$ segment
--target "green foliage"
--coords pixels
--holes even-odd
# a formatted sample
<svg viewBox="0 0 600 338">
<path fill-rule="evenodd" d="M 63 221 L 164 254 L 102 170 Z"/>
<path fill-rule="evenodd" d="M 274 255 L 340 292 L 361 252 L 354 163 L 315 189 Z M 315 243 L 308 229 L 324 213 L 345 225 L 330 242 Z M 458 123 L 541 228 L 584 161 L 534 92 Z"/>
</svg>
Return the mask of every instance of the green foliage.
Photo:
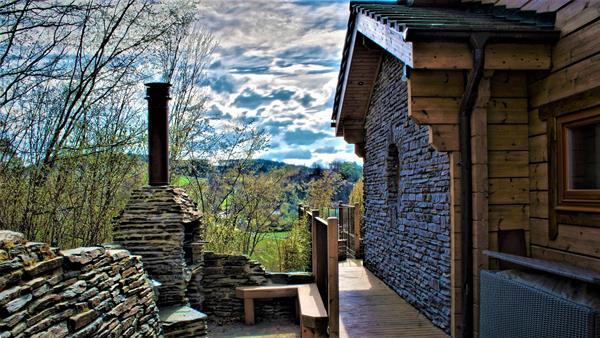
<svg viewBox="0 0 600 338">
<path fill-rule="evenodd" d="M 212 219 L 205 217 L 204 219 L 207 223 L 206 235 L 205 239 L 207 242 L 205 246 L 206 250 L 226 254 L 241 254 L 240 249 L 243 240 L 242 231 L 236 228 L 232 228 L 217 222 Z"/>
<path fill-rule="evenodd" d="M 273 232 L 265 234 L 265 235 L 262 241 L 258 243 L 254 253 L 251 257 L 259 262 L 269 271 L 284 271 L 282 261 L 282 246 L 289 234 L 288 230 L 280 232 Z"/>
<path fill-rule="evenodd" d="M 340 175 L 341 179 L 351 182 L 355 182 L 359 180 L 362 176 L 362 167 L 354 162 L 335 161 L 330 164 L 330 170 Z"/>
<path fill-rule="evenodd" d="M 117 152 L 106 152 L 88 156 L 80 156 L 64 157 L 53 166 L 42 173 L 31 167 L 8 170 L 0 172 L 0 194 L 2 201 L 0 212 L 1 228 L 8 228 L 24 233 L 28 239 L 50 243 L 64 247 L 94 245 L 110 240 L 112 219 L 122 210 L 133 188 L 141 185 L 145 166 L 137 157 L 124 155 Z M 43 175 L 44 179 L 39 179 Z"/>
<path fill-rule="evenodd" d="M 283 243 L 283 252 L 282 263 L 284 271 L 306 271 L 310 258 L 310 242 L 311 240 L 307 225 L 306 219 L 299 219 L 293 224 L 288 237 Z"/>
<path fill-rule="evenodd" d="M 351 204 L 359 203 L 361 209 L 361 213 L 365 212 L 364 211 L 364 182 L 362 176 L 354 185 L 350 194 L 349 200 Z"/>
<path fill-rule="evenodd" d="M 335 193 L 339 186 L 341 179 L 340 175 L 331 171 L 324 171 L 321 177 L 313 180 L 308 185 L 308 194 L 306 203 L 313 208 L 322 209 L 330 207 Z"/>
</svg>

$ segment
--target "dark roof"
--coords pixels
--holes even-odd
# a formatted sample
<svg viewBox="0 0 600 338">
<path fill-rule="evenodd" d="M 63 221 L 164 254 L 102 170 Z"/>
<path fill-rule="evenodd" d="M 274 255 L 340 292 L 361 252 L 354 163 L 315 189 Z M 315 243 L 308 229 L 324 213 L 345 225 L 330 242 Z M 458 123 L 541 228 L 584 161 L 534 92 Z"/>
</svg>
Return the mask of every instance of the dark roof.
<svg viewBox="0 0 600 338">
<path fill-rule="evenodd" d="M 504 41 L 519 42 L 534 41 L 538 42 L 555 41 L 559 34 L 553 29 L 555 16 L 553 12 L 541 14 L 531 11 L 523 11 L 516 9 L 507 9 L 503 6 L 496 6 L 476 4 L 464 4 L 453 7 L 413 7 L 401 4 L 392 4 L 356 2 L 350 2 L 350 15 L 334 103 L 332 121 L 336 120 L 342 93 L 342 89 L 346 68 L 348 64 L 356 18 L 359 14 L 368 16 L 385 25 L 402 33 L 406 41 L 464 39 L 474 32 L 486 32 L 494 34 L 498 40 L 504 37 Z"/>
<path fill-rule="evenodd" d="M 446 29 L 473 31 L 536 31 L 553 29 L 553 16 L 535 14 L 535 12 L 527 12 L 484 6 L 474 6 L 458 8 L 412 7 L 403 5 L 385 4 L 361 4 L 352 6 L 352 12 L 365 14 L 375 19 L 403 31 L 405 28 L 431 29 L 435 30 Z"/>
</svg>

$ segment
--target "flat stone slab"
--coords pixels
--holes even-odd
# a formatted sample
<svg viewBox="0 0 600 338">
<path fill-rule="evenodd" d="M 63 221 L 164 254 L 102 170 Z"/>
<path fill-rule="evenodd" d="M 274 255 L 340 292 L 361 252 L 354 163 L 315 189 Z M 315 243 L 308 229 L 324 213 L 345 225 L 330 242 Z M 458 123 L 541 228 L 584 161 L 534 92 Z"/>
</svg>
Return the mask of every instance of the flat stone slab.
<svg viewBox="0 0 600 338">
<path fill-rule="evenodd" d="M 61 250 L 60 252 L 70 263 L 84 265 L 90 263 L 94 259 L 105 253 L 105 249 L 102 247 L 82 247 L 73 249 L 65 250 Z"/>
<path fill-rule="evenodd" d="M 171 307 L 159 308 L 159 315 L 161 322 L 168 324 L 177 323 L 181 323 L 197 321 L 204 321 L 207 319 L 207 315 L 192 308 L 187 306 L 175 306 Z"/>
<path fill-rule="evenodd" d="M 0 230 L 0 242 L 5 241 L 24 242 L 25 240 L 24 235 L 21 233 L 8 230 Z"/>
</svg>

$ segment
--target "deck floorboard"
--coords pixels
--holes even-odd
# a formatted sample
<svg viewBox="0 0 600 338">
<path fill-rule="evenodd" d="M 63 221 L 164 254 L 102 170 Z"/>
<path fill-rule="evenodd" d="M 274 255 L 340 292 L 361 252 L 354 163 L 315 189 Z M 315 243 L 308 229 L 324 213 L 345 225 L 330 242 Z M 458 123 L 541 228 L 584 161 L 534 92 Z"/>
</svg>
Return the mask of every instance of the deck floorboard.
<svg viewBox="0 0 600 338">
<path fill-rule="evenodd" d="M 406 302 L 397 294 L 370 272 L 363 267 L 360 261 L 348 260 L 340 263 L 339 271 L 340 309 L 340 338 L 397 338 L 412 337 L 444 338 L 448 337 L 444 332 L 436 327 L 424 316 Z M 230 324 L 222 327 L 218 326 L 209 326 L 211 338 L 260 338 L 300 338 L 300 326 L 291 322 L 283 321 L 274 323 L 264 322 L 251 326 L 247 326 L 242 323 Z"/>
<path fill-rule="evenodd" d="M 340 308 L 340 338 L 388 338 L 419 337 L 444 338 L 448 337 L 443 331 L 436 327 L 424 316 L 406 302 L 402 298 L 365 268 L 361 266 L 360 261 L 349 261 L 340 264 L 339 272 Z"/>
</svg>

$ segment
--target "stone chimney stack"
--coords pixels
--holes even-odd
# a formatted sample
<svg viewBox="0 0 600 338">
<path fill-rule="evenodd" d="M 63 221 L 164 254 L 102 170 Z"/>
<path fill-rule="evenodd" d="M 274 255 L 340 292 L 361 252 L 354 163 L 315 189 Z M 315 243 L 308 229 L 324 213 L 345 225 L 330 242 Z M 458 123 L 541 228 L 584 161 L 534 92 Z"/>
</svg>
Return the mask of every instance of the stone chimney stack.
<svg viewBox="0 0 600 338">
<path fill-rule="evenodd" d="M 170 100 L 169 91 L 171 85 L 167 83 L 154 82 L 156 83 L 147 83 L 146 98 L 148 102 L 148 133 L 149 164 L 148 168 L 149 176 L 149 185 L 154 186 L 169 185 L 169 136 L 168 138 L 169 112 L 168 101 Z"/>
<path fill-rule="evenodd" d="M 188 284 L 192 275 L 201 275 L 203 258 L 202 251 L 202 243 L 203 231 L 200 212 L 184 190 L 170 185 L 168 165 L 168 108 L 170 83 L 148 83 L 146 92 L 148 104 L 149 185 L 134 190 L 121 214 L 116 218 L 113 227 L 113 241 L 134 254 L 141 256 L 144 267 L 149 276 L 161 284 L 157 287 L 158 295 L 157 300 L 165 338 L 197 338 L 206 336 L 206 315 L 189 307 Z M 195 292 L 195 304 L 201 303 L 203 297 Z"/>
</svg>

